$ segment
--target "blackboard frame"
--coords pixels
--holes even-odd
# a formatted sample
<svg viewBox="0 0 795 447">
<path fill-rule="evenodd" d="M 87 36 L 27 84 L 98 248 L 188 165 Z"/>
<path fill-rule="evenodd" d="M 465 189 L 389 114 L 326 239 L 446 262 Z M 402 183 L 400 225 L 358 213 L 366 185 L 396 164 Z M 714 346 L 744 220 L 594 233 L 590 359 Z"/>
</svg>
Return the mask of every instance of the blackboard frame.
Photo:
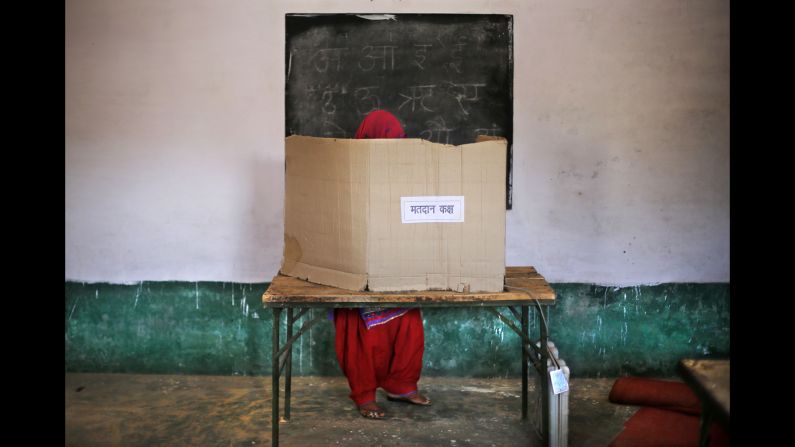
<svg viewBox="0 0 795 447">
<path fill-rule="evenodd" d="M 410 137 L 450 144 L 462 144 L 474 141 L 474 134 L 498 135 L 508 139 L 506 167 L 506 209 L 512 209 L 513 80 L 513 16 L 504 14 L 391 14 L 287 13 L 285 19 L 285 134 L 351 138 L 356 126 L 368 108 L 385 108 L 398 116 Z M 407 61 L 429 71 L 416 70 L 418 80 L 423 75 L 431 76 L 436 92 L 421 90 L 426 85 L 412 85 L 410 90 L 399 91 L 398 80 L 411 84 L 414 79 L 406 67 Z M 467 63 L 471 70 L 478 70 L 479 80 L 473 82 L 455 74 L 467 69 Z M 370 71 L 366 76 L 376 76 L 381 67 L 385 70 L 374 82 L 357 82 L 361 72 Z M 376 84 L 381 90 L 381 99 L 364 88 L 363 84 Z M 420 116 L 407 116 L 409 103 L 412 114 L 416 105 Z M 439 30 L 433 43 L 428 40 L 431 30 Z M 407 60 L 406 53 L 414 49 L 415 60 Z M 433 120 L 422 113 L 438 111 Z M 448 104 L 440 106 L 438 98 L 447 98 Z M 391 100 L 382 99 L 386 90 L 392 95 Z M 370 41 L 359 41 L 365 31 Z M 395 75 L 396 51 L 397 55 L 399 74 Z M 392 29 L 399 30 L 396 42 Z M 373 29 L 381 33 L 373 38 Z"/>
</svg>

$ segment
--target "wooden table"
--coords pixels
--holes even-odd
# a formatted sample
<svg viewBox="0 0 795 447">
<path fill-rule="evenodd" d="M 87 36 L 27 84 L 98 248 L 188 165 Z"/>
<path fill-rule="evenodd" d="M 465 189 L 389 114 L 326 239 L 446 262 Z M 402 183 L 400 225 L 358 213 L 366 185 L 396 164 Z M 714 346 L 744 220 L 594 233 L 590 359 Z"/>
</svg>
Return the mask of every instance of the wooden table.
<svg viewBox="0 0 795 447">
<path fill-rule="evenodd" d="M 528 377 L 528 362 L 531 361 L 539 374 L 546 379 L 549 351 L 538 347 L 528 334 L 528 312 L 530 306 L 535 305 L 540 315 L 539 336 L 540 346 L 546 348 L 548 335 L 545 307 L 555 304 L 555 293 L 544 278 L 532 267 L 506 267 L 505 291 L 490 293 L 463 293 L 447 291 L 389 292 L 358 292 L 316 284 L 279 274 L 275 277 L 262 297 L 263 306 L 273 310 L 272 346 L 272 447 L 278 447 L 279 435 L 279 423 L 288 421 L 290 417 L 292 347 L 294 342 L 311 327 L 326 318 L 325 311 L 307 321 L 293 334 L 293 325 L 312 308 L 371 307 L 375 305 L 382 307 L 481 307 L 494 314 L 522 339 L 522 419 L 527 419 Z M 541 438 L 544 445 L 549 444 L 549 397 L 547 380 L 540 380 L 541 386 L 542 408 Z M 283 370 L 285 378 L 284 417 L 279 418 L 279 381 Z M 287 309 L 287 327 L 285 344 L 280 346 L 279 331 L 282 309 Z M 497 307 L 506 307 L 516 319 L 512 319 L 499 311 Z"/>
<path fill-rule="evenodd" d="M 713 420 L 722 425 L 728 433 L 730 420 L 730 360 L 690 359 L 681 359 L 677 366 L 678 372 L 700 399 L 702 408 L 701 415 L 700 440 L 700 446 L 707 446 L 709 442 L 710 427 Z"/>
</svg>

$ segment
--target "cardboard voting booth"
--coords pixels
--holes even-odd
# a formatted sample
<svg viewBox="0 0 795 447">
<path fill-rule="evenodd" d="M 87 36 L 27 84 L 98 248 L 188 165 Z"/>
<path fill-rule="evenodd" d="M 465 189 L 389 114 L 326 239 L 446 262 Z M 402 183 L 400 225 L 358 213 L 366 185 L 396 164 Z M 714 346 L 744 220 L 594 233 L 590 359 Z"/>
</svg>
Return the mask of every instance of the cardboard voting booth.
<svg viewBox="0 0 795 447">
<path fill-rule="evenodd" d="M 299 136 L 286 137 L 285 205 L 284 250 L 280 273 L 317 283 L 353 290 L 387 291 L 446 290 L 477 292 L 502 292 L 505 269 L 505 203 L 507 143 L 505 139 L 482 137 L 475 143 L 456 146 L 438 144 L 419 139 L 342 139 Z"/>
</svg>

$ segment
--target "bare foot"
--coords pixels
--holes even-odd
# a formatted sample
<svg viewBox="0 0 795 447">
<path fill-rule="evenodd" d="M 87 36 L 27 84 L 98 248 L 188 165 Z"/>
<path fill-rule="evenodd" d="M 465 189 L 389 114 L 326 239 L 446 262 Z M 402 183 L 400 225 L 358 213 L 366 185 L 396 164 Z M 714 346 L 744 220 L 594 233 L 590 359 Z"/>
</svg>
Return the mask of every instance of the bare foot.
<svg viewBox="0 0 795 447">
<path fill-rule="evenodd" d="M 415 391 L 414 393 L 404 396 L 398 396 L 387 393 L 387 399 L 391 401 L 407 402 L 416 405 L 426 406 L 431 405 L 431 400 Z"/>
<path fill-rule="evenodd" d="M 373 419 L 383 419 L 385 415 L 384 411 L 374 402 L 376 401 L 372 401 L 359 406 L 358 405 L 358 410 L 363 417 Z"/>
</svg>

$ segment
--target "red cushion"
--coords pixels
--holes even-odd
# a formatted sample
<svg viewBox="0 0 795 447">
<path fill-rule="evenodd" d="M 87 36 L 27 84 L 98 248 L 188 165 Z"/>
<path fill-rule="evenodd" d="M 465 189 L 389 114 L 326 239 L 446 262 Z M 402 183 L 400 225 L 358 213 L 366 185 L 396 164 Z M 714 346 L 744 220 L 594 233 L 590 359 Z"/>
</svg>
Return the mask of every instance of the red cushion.
<svg viewBox="0 0 795 447">
<path fill-rule="evenodd" d="M 646 407 L 640 409 L 625 422 L 624 430 L 610 443 L 608 447 L 631 447 L 646 446 L 651 447 L 655 446 L 664 447 L 694 447 L 698 445 L 699 437 L 700 417 L 677 412 Z"/>
<path fill-rule="evenodd" d="M 693 391 L 685 384 L 681 382 L 633 377 L 622 377 L 615 381 L 609 395 L 610 402 L 621 404 L 644 406 L 649 406 L 681 412 L 694 415 L 700 415 L 701 410 L 700 401 Z"/>
<path fill-rule="evenodd" d="M 624 430 L 612 440 L 608 447 L 695 447 L 699 445 L 700 423 L 700 417 L 679 412 L 648 407 L 640 408 L 625 424 Z M 720 447 L 729 446 L 729 438 L 725 431 L 717 424 L 713 424 L 711 428 L 709 447 Z"/>
</svg>

